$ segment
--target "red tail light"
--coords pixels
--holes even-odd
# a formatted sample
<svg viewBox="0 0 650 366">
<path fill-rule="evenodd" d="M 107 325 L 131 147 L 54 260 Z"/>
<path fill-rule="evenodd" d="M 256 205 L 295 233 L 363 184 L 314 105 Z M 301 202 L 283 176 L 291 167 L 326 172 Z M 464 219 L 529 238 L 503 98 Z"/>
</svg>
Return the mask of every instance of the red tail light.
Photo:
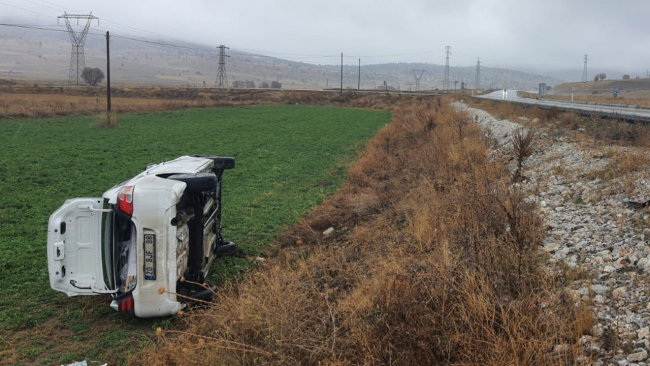
<svg viewBox="0 0 650 366">
<path fill-rule="evenodd" d="M 134 300 L 132 295 L 127 296 L 127 297 L 122 299 L 119 303 L 119 311 L 127 314 L 132 315 L 134 314 Z"/>
<path fill-rule="evenodd" d="M 119 210 L 129 215 L 133 215 L 133 198 L 134 186 L 125 186 L 118 192 L 118 206 Z"/>
</svg>

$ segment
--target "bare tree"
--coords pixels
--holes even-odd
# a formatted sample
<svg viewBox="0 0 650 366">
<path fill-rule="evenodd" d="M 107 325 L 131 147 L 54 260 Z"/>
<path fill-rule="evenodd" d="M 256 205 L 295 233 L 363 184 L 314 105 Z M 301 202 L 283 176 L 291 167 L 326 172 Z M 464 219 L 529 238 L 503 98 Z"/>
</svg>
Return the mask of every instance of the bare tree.
<svg viewBox="0 0 650 366">
<path fill-rule="evenodd" d="M 105 76 L 104 75 L 103 71 L 98 68 L 91 68 L 87 67 L 85 68 L 84 68 L 81 75 L 84 81 L 88 84 L 92 86 L 95 86 L 103 80 Z"/>
</svg>

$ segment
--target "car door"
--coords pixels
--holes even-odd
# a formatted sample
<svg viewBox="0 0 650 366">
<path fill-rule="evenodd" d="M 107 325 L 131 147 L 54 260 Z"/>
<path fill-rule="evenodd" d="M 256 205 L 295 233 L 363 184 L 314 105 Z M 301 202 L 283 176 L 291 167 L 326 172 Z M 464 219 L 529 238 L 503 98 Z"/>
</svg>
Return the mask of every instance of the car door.
<svg viewBox="0 0 650 366">
<path fill-rule="evenodd" d="M 47 250 L 49 275 L 52 288 L 65 293 L 69 296 L 84 295 L 91 295 L 117 292 L 107 288 L 104 281 L 102 258 L 102 220 L 103 214 L 112 215 L 111 209 L 102 209 L 102 198 L 75 198 L 67 201 L 55 212 L 49 218 L 48 229 Z"/>
</svg>

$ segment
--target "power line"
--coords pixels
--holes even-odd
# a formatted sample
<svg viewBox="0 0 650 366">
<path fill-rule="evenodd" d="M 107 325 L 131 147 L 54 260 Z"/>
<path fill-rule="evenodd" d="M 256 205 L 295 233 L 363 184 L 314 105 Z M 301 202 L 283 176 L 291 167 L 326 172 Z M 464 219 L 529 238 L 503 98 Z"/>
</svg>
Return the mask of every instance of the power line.
<svg viewBox="0 0 650 366">
<path fill-rule="evenodd" d="M 6 23 L 0 23 L 0 26 L 3 26 L 21 28 L 32 29 L 49 31 L 62 32 L 67 33 L 67 31 L 65 30 L 57 29 L 41 28 L 50 25 L 33 25 L 35 26 L 29 25 L 10 24 Z M 93 33 L 88 33 L 91 34 Z"/>
<path fill-rule="evenodd" d="M 203 47 L 211 47 L 209 46 L 200 44 L 184 40 L 179 38 L 168 36 L 163 34 L 140 29 L 138 28 L 116 22 L 102 18 L 103 22 L 113 24 L 114 27 L 120 28 L 124 31 L 133 35 L 138 36 L 134 34 L 131 30 L 141 33 L 149 34 L 158 36 L 164 38 L 171 39 L 176 41 L 185 43 L 192 44 Z M 60 5 L 50 1 L 44 0 L 40 0 L 40 1 L 59 7 L 59 9 L 36 2 L 32 0 L 25 0 L 34 4 L 55 10 L 70 10 L 82 13 L 84 13 L 80 10 L 74 9 Z M 27 11 L 29 10 L 23 9 Z"/>
<path fill-rule="evenodd" d="M 53 7 L 42 4 L 39 3 L 32 0 L 22 0 L 25 1 L 41 6 L 54 10 L 57 10 L 55 11 L 59 12 L 63 9 L 57 8 L 53 8 Z"/>
<path fill-rule="evenodd" d="M 47 15 L 33 11 L 17 6 L 3 2 L 0 1 L 0 5 L 1 4 L 18 9 L 31 13 L 45 17 L 50 18 L 55 18 L 57 17 Z"/>
</svg>

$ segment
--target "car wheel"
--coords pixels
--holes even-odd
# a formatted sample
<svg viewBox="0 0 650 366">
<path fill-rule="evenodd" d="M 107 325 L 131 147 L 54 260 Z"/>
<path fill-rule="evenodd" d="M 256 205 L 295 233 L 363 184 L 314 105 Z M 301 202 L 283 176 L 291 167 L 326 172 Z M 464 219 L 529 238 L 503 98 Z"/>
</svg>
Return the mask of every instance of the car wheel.
<svg viewBox="0 0 650 366">
<path fill-rule="evenodd" d="M 187 185 L 186 191 L 193 192 L 201 192 L 213 190 L 216 188 L 217 180 L 216 176 L 212 173 L 195 173 L 193 174 L 175 174 L 166 178 L 168 179 L 175 180 L 185 182 Z"/>
<path fill-rule="evenodd" d="M 201 158 L 210 159 L 214 162 L 214 167 L 216 170 L 220 170 L 233 169 L 235 166 L 235 159 L 231 157 L 221 157 L 210 155 L 200 154 L 196 154 L 192 157 L 197 157 Z"/>
</svg>

